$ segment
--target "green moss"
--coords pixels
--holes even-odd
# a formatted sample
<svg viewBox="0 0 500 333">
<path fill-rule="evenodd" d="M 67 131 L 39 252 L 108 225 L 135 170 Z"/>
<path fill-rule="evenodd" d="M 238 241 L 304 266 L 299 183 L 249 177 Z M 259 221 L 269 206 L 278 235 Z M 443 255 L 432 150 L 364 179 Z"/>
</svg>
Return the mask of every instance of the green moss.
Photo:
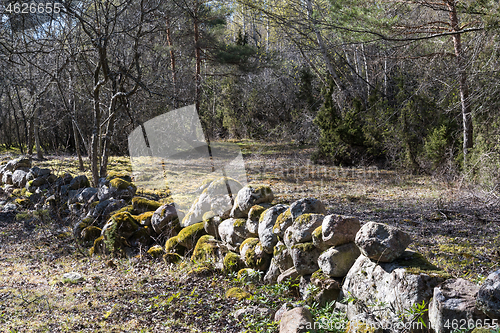
<svg viewBox="0 0 500 333">
<path fill-rule="evenodd" d="M 185 225 L 187 224 L 190 219 L 191 219 L 192 215 L 194 215 L 193 212 L 188 212 L 184 217 L 182 220 L 182 224 Z M 194 207 L 194 204 L 193 205 Z"/>
<path fill-rule="evenodd" d="M 292 249 L 298 249 L 302 251 L 303 252 L 309 252 L 314 250 L 315 248 L 314 244 L 311 242 L 307 242 L 309 243 L 302 243 L 296 244 L 292 246 Z"/>
<path fill-rule="evenodd" d="M 206 261 L 215 256 L 216 254 L 216 248 L 217 244 L 214 237 L 210 235 L 201 236 L 195 246 L 191 260 L 196 261 Z"/>
<path fill-rule="evenodd" d="M 32 185 L 34 180 L 31 180 L 27 182 L 28 186 L 31 187 L 32 187 Z"/>
<path fill-rule="evenodd" d="M 132 200 L 132 204 L 134 211 L 139 213 L 151 211 L 154 211 L 159 208 L 162 204 L 158 202 L 146 199 L 147 198 L 138 197 L 134 197 Z"/>
<path fill-rule="evenodd" d="M 179 244 L 180 244 L 188 249 L 193 249 L 198 239 L 202 236 L 206 234 L 204 227 L 204 223 L 202 222 L 197 223 L 182 229 L 177 236 Z"/>
<path fill-rule="evenodd" d="M 140 227 L 140 226 L 132 216 L 129 212 L 121 212 L 113 215 L 107 223 L 107 226 L 103 233 L 104 239 L 104 245 L 106 249 L 106 252 L 116 254 L 124 254 L 124 247 L 128 245 L 128 243 L 125 238 L 130 236 L 134 234 Z"/>
<path fill-rule="evenodd" d="M 150 211 L 143 213 L 137 216 L 136 219 L 138 222 L 147 221 L 145 220 L 150 220 L 154 212 Z"/>
<path fill-rule="evenodd" d="M 374 326 L 367 325 L 367 324 L 362 322 L 358 322 L 354 323 L 350 322 L 347 324 L 347 328 L 345 332 L 367 333 L 382 333 L 382 329 L 378 328 Z"/>
<path fill-rule="evenodd" d="M 259 272 L 251 268 L 244 268 L 240 270 L 239 269 L 237 276 L 237 277 L 240 281 L 247 282 L 257 282 L 260 280 L 260 276 Z"/>
<path fill-rule="evenodd" d="M 163 256 L 165 252 L 164 252 L 163 248 L 159 245 L 154 245 L 156 246 L 152 246 L 147 252 L 151 257 L 155 258 L 159 258 Z"/>
<path fill-rule="evenodd" d="M 238 228 L 247 226 L 246 225 L 246 220 L 244 219 L 238 218 L 240 219 L 235 219 L 233 225 L 233 227 Z"/>
<path fill-rule="evenodd" d="M 214 272 L 213 269 L 207 266 L 200 266 L 191 270 L 186 274 L 190 276 L 202 277 L 206 277 L 212 275 L 213 275 Z"/>
<path fill-rule="evenodd" d="M 283 251 L 287 249 L 286 245 L 282 244 L 280 245 L 276 245 L 274 248 L 273 252 L 273 256 L 277 256 L 276 257 L 280 255 Z"/>
<path fill-rule="evenodd" d="M 179 254 L 175 253 L 167 253 L 163 255 L 163 259 L 166 265 L 167 264 L 174 264 L 179 262 L 183 259 L 182 258 Z"/>
<path fill-rule="evenodd" d="M 85 228 L 84 228 L 81 233 L 82 237 L 82 241 L 86 244 L 93 244 L 96 239 L 100 237 L 101 233 L 101 229 L 95 226 L 89 226 Z"/>
<path fill-rule="evenodd" d="M 30 200 L 25 198 L 17 198 L 13 201 L 16 201 L 14 202 L 21 206 L 28 206 L 30 202 Z"/>
<path fill-rule="evenodd" d="M 128 188 L 129 187 L 136 189 L 136 186 L 130 182 L 127 181 L 122 179 L 123 178 L 115 178 L 110 181 L 110 185 L 115 188 L 122 190 L 124 190 Z"/>
<path fill-rule="evenodd" d="M 127 174 L 122 172 L 111 171 L 107 174 L 109 175 L 105 178 L 108 180 L 111 180 L 117 178 L 119 178 L 125 181 L 130 182 L 132 181 L 131 177 Z"/>
<path fill-rule="evenodd" d="M 242 242 L 239 248 L 240 252 L 240 254 L 242 250 L 245 245 L 247 245 L 251 248 L 255 248 L 255 247 L 259 241 L 259 238 L 248 238 Z"/>
<path fill-rule="evenodd" d="M 216 214 L 212 211 L 207 211 L 209 212 L 204 213 L 202 219 L 204 221 L 208 221 L 214 217 L 215 215 Z"/>
<path fill-rule="evenodd" d="M 302 214 L 297 219 L 296 218 L 294 223 L 298 224 L 296 225 L 300 225 L 307 224 L 311 219 L 311 215 L 313 214 Z"/>
<path fill-rule="evenodd" d="M 312 237 L 318 239 L 322 239 L 322 226 L 320 226 L 314 230 L 312 234 Z"/>
<path fill-rule="evenodd" d="M 226 292 L 225 296 L 227 299 L 234 298 L 238 300 L 249 299 L 253 296 L 249 293 L 240 288 L 236 287 L 233 287 Z"/>
<path fill-rule="evenodd" d="M 178 238 L 179 237 L 175 236 L 166 241 L 165 248 L 165 252 L 170 253 L 177 253 L 181 255 L 183 255 L 186 249 L 185 247 L 179 244 Z"/>
<path fill-rule="evenodd" d="M 223 264 L 225 272 L 235 272 L 239 270 L 243 265 L 243 264 L 239 255 L 233 252 L 228 252 L 224 258 Z"/>
<path fill-rule="evenodd" d="M 133 206 L 131 205 L 127 205 L 129 206 L 122 207 L 122 208 L 112 212 L 110 215 L 113 216 L 113 215 L 126 212 L 131 213 L 133 212 Z"/>
<path fill-rule="evenodd" d="M 103 254 L 102 251 L 104 236 L 100 236 L 94 241 L 94 245 L 93 246 L 89 251 L 89 253 L 91 256 L 97 254 Z"/>
<path fill-rule="evenodd" d="M 402 256 L 394 261 L 397 264 L 405 268 L 406 271 L 410 273 L 415 275 L 422 274 L 433 275 L 445 278 L 451 278 L 451 275 L 446 272 L 440 268 L 432 264 L 421 254 L 416 252 L 410 251 L 405 251 Z"/>
<path fill-rule="evenodd" d="M 95 201 L 90 204 L 90 208 L 93 209 L 99 204 L 99 201 Z"/>
<path fill-rule="evenodd" d="M 259 220 L 260 220 L 260 217 L 262 214 L 266 209 L 263 207 L 259 205 L 255 205 L 251 207 L 251 208 L 248 215 L 248 218 L 254 221 Z"/>
<path fill-rule="evenodd" d="M 322 281 L 325 280 L 329 279 L 331 278 L 327 275 L 321 270 L 322 269 L 316 271 L 311 275 L 311 279 L 317 279 Z"/>
<path fill-rule="evenodd" d="M 283 233 L 287 227 L 288 228 L 292 223 L 292 217 L 290 209 L 288 207 L 288 209 L 281 213 L 278 217 L 273 227 L 273 233 L 278 235 L 278 238 L 281 238 Z"/>
</svg>

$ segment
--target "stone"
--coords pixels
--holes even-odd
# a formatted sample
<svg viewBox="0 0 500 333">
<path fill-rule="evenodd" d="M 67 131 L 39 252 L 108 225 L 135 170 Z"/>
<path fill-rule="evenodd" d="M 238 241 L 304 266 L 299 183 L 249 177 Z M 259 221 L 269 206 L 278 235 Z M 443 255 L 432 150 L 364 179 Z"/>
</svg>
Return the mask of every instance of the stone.
<svg viewBox="0 0 500 333">
<path fill-rule="evenodd" d="M 355 238 L 355 242 L 363 255 L 373 260 L 380 262 L 391 262 L 398 258 L 412 241 L 409 235 L 399 229 L 382 223 L 368 222 L 359 230 Z"/>
<path fill-rule="evenodd" d="M 209 183 L 211 184 L 204 189 L 202 193 L 197 200 L 193 203 L 185 217 L 181 221 L 181 226 L 185 227 L 199 222 L 203 222 L 203 217 L 206 212 L 212 211 L 214 216 L 219 216 L 223 219 L 227 219 L 234 204 L 234 199 L 242 186 L 239 182 L 233 179 L 225 177 L 221 177 Z"/>
<path fill-rule="evenodd" d="M 286 302 L 277 310 L 274 316 L 274 320 L 275 322 L 279 322 L 281 319 L 283 314 L 289 310 L 295 308 L 293 307 L 297 307 L 296 305 Z"/>
<path fill-rule="evenodd" d="M 88 179 L 85 175 L 81 175 L 74 177 L 69 184 L 69 189 L 73 190 L 77 190 L 81 188 L 89 187 L 90 185 L 90 183 Z"/>
<path fill-rule="evenodd" d="M 241 244 L 245 239 L 239 236 L 235 231 L 234 224 L 238 219 L 229 218 L 223 221 L 219 224 L 218 230 L 220 237 L 224 244 L 232 251 L 238 251 Z"/>
<path fill-rule="evenodd" d="M 479 290 L 478 286 L 471 282 L 460 278 L 456 279 L 451 279 L 447 280 L 438 286 L 434 288 L 434 294 L 428 310 L 429 316 L 429 321 L 432 329 L 437 333 L 448 333 L 453 331 L 454 325 L 459 325 L 472 321 L 481 320 L 482 323 L 486 317 L 475 305 L 476 301 L 476 297 Z"/>
<path fill-rule="evenodd" d="M 131 200 L 134 196 L 137 190 L 136 186 L 123 178 L 130 178 L 126 177 L 121 178 L 117 177 L 110 180 L 102 177 L 99 181 L 98 192 L 98 196 L 100 201 L 107 200 L 111 198 L 122 199 L 127 201 Z M 72 182 L 76 181 L 73 178 Z"/>
<path fill-rule="evenodd" d="M 154 231 L 158 234 L 164 234 L 168 236 L 171 236 L 175 234 L 179 231 L 178 229 L 179 219 L 177 211 L 174 204 L 164 204 L 155 210 L 151 218 L 151 225 Z"/>
<path fill-rule="evenodd" d="M 121 212 L 123 213 L 118 213 L 112 216 L 102 229 L 101 236 L 94 243 L 93 249 L 91 249 L 91 253 L 96 254 L 115 254 L 124 255 L 127 253 L 126 248 L 131 246 L 127 239 L 133 235 L 137 231 L 141 228 L 140 224 L 127 212 Z"/>
<path fill-rule="evenodd" d="M 313 322 L 312 315 L 308 309 L 304 307 L 297 307 L 284 313 L 281 317 L 279 333 L 297 333 L 316 332 L 310 328 L 314 326 Z"/>
<path fill-rule="evenodd" d="M 297 271 L 295 267 L 291 267 L 291 268 L 280 274 L 277 280 L 278 283 L 283 283 L 283 282 L 288 280 L 293 281 L 300 277 L 300 275 Z"/>
<path fill-rule="evenodd" d="M 288 209 L 279 215 L 273 228 L 273 232 L 277 237 L 279 240 L 283 240 L 284 234 L 287 229 L 292 225 L 293 221 L 292 216 L 290 211 L 290 207 Z"/>
<path fill-rule="evenodd" d="M 239 321 L 241 321 L 245 320 L 245 318 L 249 317 L 253 320 L 257 318 L 262 319 L 269 319 L 273 317 L 274 316 L 274 312 L 270 309 L 265 307 L 249 306 L 244 308 L 236 310 L 233 314 L 234 318 Z"/>
<path fill-rule="evenodd" d="M 84 277 L 79 273 L 75 272 L 71 272 L 63 274 L 62 279 L 64 283 L 80 283 L 78 282 L 84 281 Z"/>
<path fill-rule="evenodd" d="M 270 264 L 271 256 L 263 250 L 263 247 L 258 238 L 248 238 L 241 244 L 240 249 L 240 256 L 242 260 L 246 265 L 248 267 L 258 270 L 262 271 L 266 271 Z"/>
<path fill-rule="evenodd" d="M 496 319 L 500 321 L 500 270 L 497 270 L 489 275 L 485 280 L 479 289 L 476 302 L 476 306 L 491 319 Z"/>
<path fill-rule="evenodd" d="M 237 287 L 233 287 L 226 291 L 225 297 L 228 299 L 229 299 L 233 298 L 241 301 L 242 300 L 251 298 L 252 296 L 251 294 L 242 289 Z"/>
<path fill-rule="evenodd" d="M 96 195 L 98 191 L 97 188 L 90 187 L 86 187 L 88 188 L 85 188 L 78 194 L 76 198 L 78 202 L 83 203 L 88 203 L 92 200 L 93 201 L 97 201 L 97 197 Z"/>
<path fill-rule="evenodd" d="M 348 243 L 337 247 L 331 248 L 321 254 L 318 259 L 318 264 L 320 269 L 327 275 L 331 277 L 344 277 L 360 255 L 360 251 L 357 246 L 353 243 Z"/>
<path fill-rule="evenodd" d="M 305 198 L 296 201 L 290 205 L 290 211 L 293 222 L 295 222 L 295 219 L 301 215 L 309 213 L 310 214 L 320 214 L 327 215 L 326 208 L 320 200 L 312 198 Z"/>
<path fill-rule="evenodd" d="M 267 284 L 273 284 L 277 283 L 277 280 L 281 272 L 275 261 L 274 256 L 271 260 L 269 267 L 263 279 L 263 281 Z"/>
<path fill-rule="evenodd" d="M 229 251 L 225 245 L 220 241 L 216 240 L 213 236 L 209 235 L 205 235 L 200 237 L 193 251 L 191 259 L 194 261 L 208 261 L 212 260 L 222 262 Z"/>
<path fill-rule="evenodd" d="M 2 179 L 2 183 L 5 184 L 9 185 L 13 185 L 12 174 L 12 172 L 10 171 L 5 171 L 3 174 Z"/>
<path fill-rule="evenodd" d="M 144 198 L 140 197 L 135 197 L 132 199 L 132 203 L 134 214 L 139 215 L 146 212 L 151 211 L 155 211 L 162 206 L 162 204 L 158 202 Z"/>
<path fill-rule="evenodd" d="M 188 227 L 184 228 L 178 233 L 177 238 L 179 244 L 184 247 L 188 250 L 193 250 L 200 237 L 205 235 L 205 231 L 203 226 L 203 222 L 199 222 L 201 223 L 194 224 Z"/>
<path fill-rule="evenodd" d="M 360 224 L 359 220 L 355 217 L 346 216 L 338 215 L 327 215 L 324 219 L 322 225 L 322 230 L 321 228 L 323 242 L 330 246 L 337 246 L 355 241 L 356 235 L 360 228 Z"/>
<path fill-rule="evenodd" d="M 209 211 L 203 215 L 204 228 L 207 234 L 211 235 L 218 239 L 220 239 L 220 234 L 219 236 L 218 228 L 222 220 L 219 216 L 215 216 L 214 217 L 213 212 Z"/>
<path fill-rule="evenodd" d="M 233 207 L 230 214 L 230 217 L 238 218 L 247 216 L 252 206 L 262 203 L 270 203 L 273 201 L 274 197 L 273 193 L 269 186 L 263 185 L 258 186 L 252 185 L 247 185 L 238 191 Z"/>
<path fill-rule="evenodd" d="M 291 249 L 291 255 L 293 262 L 294 266 L 299 274 L 300 275 L 305 275 L 313 273 L 319 269 L 318 262 L 318 258 L 321 254 L 321 250 L 315 247 L 312 242 L 308 243 L 301 243 L 293 245 Z"/>
<path fill-rule="evenodd" d="M 312 275 L 305 275 L 300 277 L 299 291 L 301 296 L 304 301 L 309 304 L 316 303 L 324 307 L 327 303 L 331 303 L 337 300 L 341 292 L 341 288 L 339 283 L 334 280 L 332 281 L 337 282 L 333 285 L 324 283 L 326 286 L 331 287 L 327 289 L 321 287 L 323 284 L 316 285 L 313 281 Z M 320 274 L 321 278 L 329 279 L 327 276 L 321 275 Z M 316 282 L 320 279 L 317 276 L 314 281 Z M 318 271 L 314 273 L 318 276 L 317 272 L 322 272 Z"/>
<path fill-rule="evenodd" d="M 258 235 L 264 249 L 268 253 L 272 254 L 274 246 L 276 245 L 278 241 L 277 236 L 273 232 L 273 228 L 279 215 L 289 207 L 286 205 L 280 204 L 270 208 L 263 212 L 259 220 Z"/>
<path fill-rule="evenodd" d="M 402 320 L 400 316 L 405 314 L 404 310 L 412 308 L 424 302 L 428 304 L 433 294 L 434 288 L 447 279 L 449 275 L 430 263 L 420 254 L 407 250 L 399 259 L 390 263 L 378 263 L 361 254 L 357 259 L 345 278 L 342 290 L 343 297 L 347 297 L 355 300 L 347 304 L 347 316 L 350 321 L 355 322 L 361 321 L 371 325 L 381 323 L 385 325 L 393 325 L 394 332 L 402 332 L 405 328 L 397 329 L 395 324 Z M 427 326 L 429 325 L 428 318 L 424 317 Z"/>
<path fill-rule="evenodd" d="M 19 188 L 23 188 L 26 184 L 26 178 L 27 172 L 22 170 L 17 170 L 13 172 L 12 177 L 12 183 L 15 187 Z"/>
<path fill-rule="evenodd" d="M 300 243 L 312 242 L 312 235 L 315 229 L 322 225 L 324 215 L 320 214 L 313 214 L 308 213 L 299 216 L 294 220 L 293 224 L 289 227 L 285 233 L 284 241 L 285 245 L 290 248 L 294 245 Z"/>
<path fill-rule="evenodd" d="M 273 255 L 273 259 L 278 267 L 281 273 L 285 272 L 287 270 L 292 267 L 293 267 L 293 261 L 291 256 L 290 251 L 282 242 L 278 242 L 275 247 L 274 250 Z"/>
<path fill-rule="evenodd" d="M 262 206 L 258 205 L 254 205 L 249 211 L 246 224 L 246 227 L 249 233 L 254 235 L 258 235 L 258 233 L 259 221 L 262 214 L 262 213 L 267 209 Z"/>
</svg>

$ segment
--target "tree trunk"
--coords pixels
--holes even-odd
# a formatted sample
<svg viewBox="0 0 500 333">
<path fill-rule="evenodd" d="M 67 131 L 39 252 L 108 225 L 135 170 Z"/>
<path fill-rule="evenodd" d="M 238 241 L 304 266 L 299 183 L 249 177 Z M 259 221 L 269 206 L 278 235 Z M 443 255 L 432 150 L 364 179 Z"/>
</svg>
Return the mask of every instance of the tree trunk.
<svg viewBox="0 0 500 333">
<path fill-rule="evenodd" d="M 93 185 L 94 187 L 98 187 L 99 177 L 98 160 L 100 125 L 101 120 L 100 101 L 100 90 L 101 86 L 99 80 L 99 76 L 100 66 L 98 65 L 95 71 L 94 76 L 94 80 L 93 101 L 94 119 L 92 131 L 91 141 L 90 160 Z"/>
<path fill-rule="evenodd" d="M 106 130 L 103 141 L 102 154 L 100 172 L 100 177 L 107 177 L 107 168 L 109 156 L 109 150 L 112 134 L 114 130 L 115 116 L 115 109 L 117 97 L 114 95 L 110 103 L 108 119 Z"/>
<path fill-rule="evenodd" d="M 201 51 L 199 43 L 199 24 L 197 16 L 197 12 L 194 18 L 194 32 L 195 54 L 196 61 L 195 76 L 196 74 L 195 81 L 195 106 L 197 114 L 199 114 L 200 102 L 201 68 Z"/>
<path fill-rule="evenodd" d="M 166 19 L 167 46 L 168 45 L 170 49 L 169 54 L 170 52 L 171 66 L 172 81 L 173 87 L 173 96 L 172 101 L 174 109 L 175 108 L 177 108 L 177 91 L 176 87 L 177 83 L 176 72 L 176 65 L 175 54 L 173 50 L 173 44 L 171 35 L 170 24 L 170 20 L 168 16 Z"/>
<path fill-rule="evenodd" d="M 469 91 L 465 66 L 464 56 L 461 43 L 461 34 L 453 34 L 454 50 L 457 61 L 459 85 L 463 124 L 463 143 L 464 167 L 466 167 L 468 153 L 471 148 L 473 148 L 473 129 Z M 456 9 L 456 4 L 454 0 L 450 0 L 446 2 L 448 7 L 451 24 L 453 31 L 458 32 L 461 30 Z"/>
<path fill-rule="evenodd" d="M 24 150 L 21 139 L 20 134 L 19 126 L 15 108 L 10 94 L 10 91 L 7 91 L 7 96 L 9 100 L 13 112 L 16 128 L 16 132 L 18 140 L 19 147 L 22 154 L 24 154 Z"/>
<path fill-rule="evenodd" d="M 39 134 L 39 122 L 40 110 L 38 107 L 38 109 L 34 111 L 33 115 L 34 119 L 33 123 L 34 125 L 34 135 L 35 143 L 37 154 L 37 158 L 38 160 L 42 160 L 44 158 L 43 155 L 41 148 Z"/>
</svg>

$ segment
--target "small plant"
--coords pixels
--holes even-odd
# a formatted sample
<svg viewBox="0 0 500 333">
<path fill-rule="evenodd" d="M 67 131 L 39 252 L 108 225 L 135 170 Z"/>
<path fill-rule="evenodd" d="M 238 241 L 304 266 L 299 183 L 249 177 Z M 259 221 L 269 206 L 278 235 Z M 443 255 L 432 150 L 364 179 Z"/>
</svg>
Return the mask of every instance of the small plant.
<svg viewBox="0 0 500 333">
<path fill-rule="evenodd" d="M 413 304 L 410 308 L 405 310 L 404 314 L 400 315 L 400 320 L 401 318 L 404 322 L 406 318 L 410 318 L 410 323 L 418 322 L 422 324 L 425 328 L 427 328 L 426 324 L 423 318 L 423 316 L 428 310 L 425 300 L 421 302 L 423 303 L 417 303 Z"/>
</svg>

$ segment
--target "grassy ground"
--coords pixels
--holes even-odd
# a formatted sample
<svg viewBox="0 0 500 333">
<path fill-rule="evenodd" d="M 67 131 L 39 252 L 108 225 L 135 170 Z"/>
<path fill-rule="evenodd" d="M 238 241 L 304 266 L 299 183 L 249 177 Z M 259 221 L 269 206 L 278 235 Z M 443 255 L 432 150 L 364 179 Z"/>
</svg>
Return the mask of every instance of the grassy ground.
<svg viewBox="0 0 500 333">
<path fill-rule="evenodd" d="M 74 245 L 69 226 L 60 221 L 42 214 L 26 212 L 14 216 L 6 214 L 0 215 L 0 330 L 12 332 L 206 332 L 277 331 L 277 323 L 256 318 L 238 322 L 229 313 L 248 304 L 264 305 L 276 309 L 286 300 L 297 300 L 296 286 L 288 285 L 269 287 L 243 281 L 232 276 L 215 273 L 202 277 L 188 274 L 194 264 L 186 262 L 180 266 L 169 266 L 144 254 L 132 259 L 118 259 L 89 257 L 86 250 Z M 276 202 L 290 203 L 302 197 L 321 197 L 329 212 L 356 216 L 363 222 L 378 221 L 401 227 L 412 235 L 414 242 L 409 247 L 424 254 L 429 260 L 455 277 L 463 277 L 479 284 L 489 272 L 498 268 L 500 238 L 499 204 L 495 194 L 462 183 L 441 181 L 427 176 L 414 176 L 373 168 L 350 169 L 333 167 L 314 166 L 309 163 L 310 147 L 278 144 L 274 145 L 242 141 L 237 143 L 242 149 L 249 183 L 269 183 L 275 193 Z M 34 165 L 50 167 L 57 175 L 67 172 L 78 174 L 76 158 L 68 156 L 53 156 L 44 161 L 34 161 Z M 238 285 L 254 294 L 253 300 L 225 300 L 225 290 Z M 129 159 L 124 157 L 111 158 L 110 170 L 132 172 Z M 62 274 L 73 271 L 83 274 L 84 282 L 72 283 L 63 280 Z M 0 163 L 12 158 L 14 154 L 4 153 L 0 156 Z M 161 184 L 155 194 L 165 194 L 166 185 Z M 316 315 L 320 316 L 331 310 L 314 309 Z"/>
</svg>

